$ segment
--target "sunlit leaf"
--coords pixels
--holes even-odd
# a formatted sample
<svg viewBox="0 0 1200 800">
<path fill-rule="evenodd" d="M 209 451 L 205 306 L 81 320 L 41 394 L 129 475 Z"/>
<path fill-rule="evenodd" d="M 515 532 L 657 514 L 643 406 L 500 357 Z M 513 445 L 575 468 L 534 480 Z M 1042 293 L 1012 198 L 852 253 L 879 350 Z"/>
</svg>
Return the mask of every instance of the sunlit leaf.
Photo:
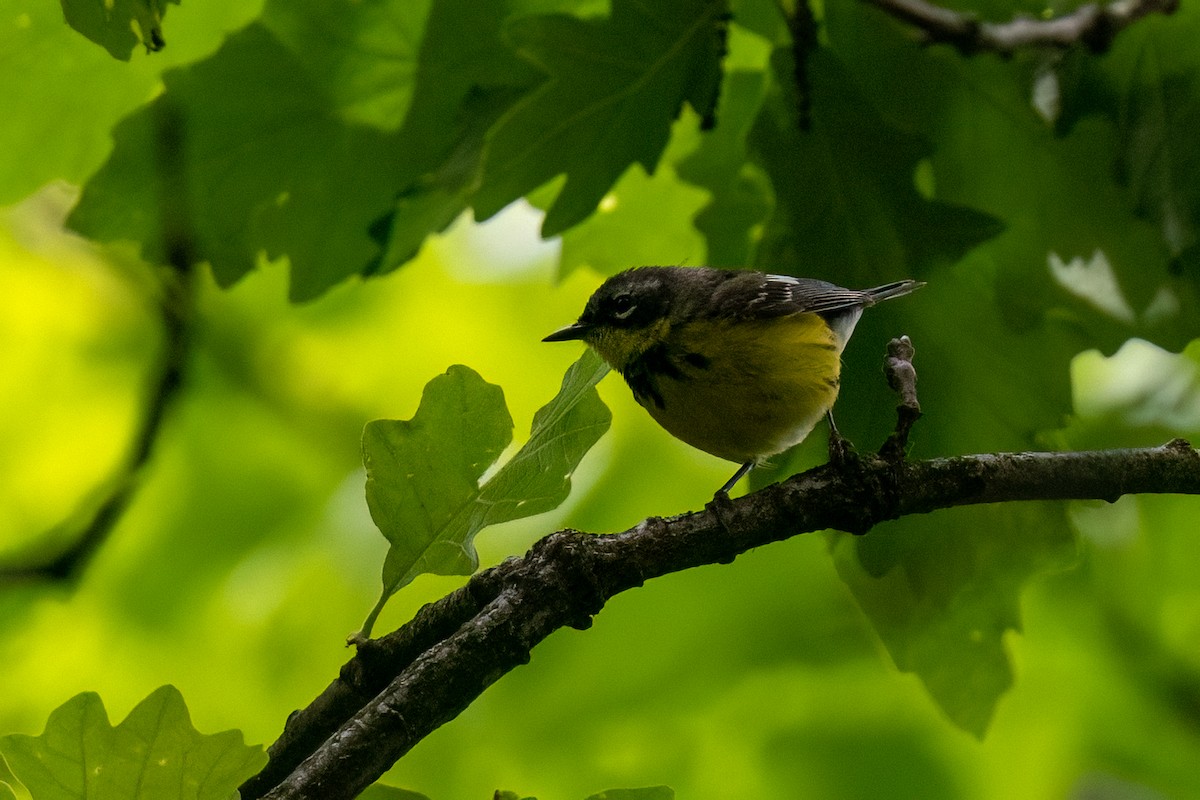
<svg viewBox="0 0 1200 800">
<path fill-rule="evenodd" d="M 3 755 L 3 748 L 0 746 L 0 800 L 17 800 L 17 795 L 13 788 L 14 785 L 19 785 L 19 781 L 9 768 L 8 764 Z"/>
<path fill-rule="evenodd" d="M 228 800 L 239 784 L 267 762 L 261 747 L 247 747 L 239 730 L 203 736 L 194 729 L 182 697 L 174 687 L 164 686 L 139 703 L 122 723 L 111 727 L 102 701 L 96 693 L 81 693 L 51 713 L 42 736 L 11 735 L 0 738 L 0 748 L 20 781 L 39 800 Z"/>
<path fill-rule="evenodd" d="M 424 571 L 445 574 L 470 574 L 477 566 L 477 557 L 469 537 L 482 526 L 472 526 L 472 517 L 478 514 L 479 479 L 511 441 L 513 424 L 506 407 L 500 387 L 488 383 L 466 366 L 456 365 L 426 385 L 417 412 L 411 420 L 374 420 L 366 425 L 363 435 L 364 464 L 367 472 L 366 496 L 373 520 L 391 544 L 384 567 L 384 600 Z M 368 635 L 372 620 L 363 627 Z"/>
<path fill-rule="evenodd" d="M 383 569 L 383 594 L 364 624 L 361 636 L 369 636 L 374 621 L 389 597 L 420 574 L 469 575 L 479 566 L 473 539 L 486 526 L 545 512 L 558 506 L 570 493 L 570 476 L 585 453 L 607 429 L 611 416 L 593 388 L 608 369 L 590 350 L 569 369 L 555 398 L 535 414 L 530 437 L 522 448 L 482 485 L 478 482 L 510 442 L 513 424 L 499 387 L 488 383 L 467 367 L 457 365 L 426 385 L 418 411 L 410 421 L 376 420 L 367 424 L 363 436 L 364 463 L 367 471 L 367 498 L 373 520 L 391 544 Z"/>
<path fill-rule="evenodd" d="M 357 3 L 270 2 L 261 23 L 292 52 L 302 54 L 308 71 L 324 95 L 346 121 L 366 124 L 392 131 L 403 123 L 412 103 L 420 61 L 420 51 L 433 0 L 410 0 L 403 9 L 392 3 Z"/>
<path fill-rule="evenodd" d="M 104 160 L 112 146 L 111 127 L 118 119 L 143 103 L 158 81 L 157 71 L 163 59 L 138 59 L 130 64 L 118 62 L 63 24 L 63 11 L 54 3 L 22 3 L 19 11 L 14 7 L 9 23 L 0 25 L 0 50 L 3 66 L 0 70 L 0 92 L 9 124 L 0 126 L 0 149 L 23 156 L 0 161 L 0 205 L 19 201 L 50 181 L 61 180 L 80 185 Z M 71 125 L 61 123 L 69 117 Z"/>
<path fill-rule="evenodd" d="M 565 374 L 560 390 L 552 400 L 535 413 L 529 439 L 513 457 L 481 487 L 479 499 L 487 508 L 484 524 L 495 524 L 553 510 L 568 496 L 571 486 L 571 475 L 583 456 L 608 429 L 612 416 L 595 391 L 595 386 L 609 371 L 608 366 L 588 348 Z"/>
</svg>

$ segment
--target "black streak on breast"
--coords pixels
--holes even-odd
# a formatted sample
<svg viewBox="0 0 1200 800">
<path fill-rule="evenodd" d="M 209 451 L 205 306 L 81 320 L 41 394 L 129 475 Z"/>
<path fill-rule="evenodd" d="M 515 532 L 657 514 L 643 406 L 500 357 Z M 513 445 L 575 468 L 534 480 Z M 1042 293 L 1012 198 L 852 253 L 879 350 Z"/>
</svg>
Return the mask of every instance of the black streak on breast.
<svg viewBox="0 0 1200 800">
<path fill-rule="evenodd" d="M 659 344 L 652 347 L 626 365 L 622 372 L 623 376 L 638 400 L 644 404 L 651 402 L 660 408 L 666 408 L 657 384 L 658 378 L 665 377 L 677 380 L 683 380 L 687 377 L 672 360 L 665 344 Z M 683 357 L 689 363 L 700 368 L 706 368 L 710 361 L 702 355 L 689 353 Z"/>
</svg>

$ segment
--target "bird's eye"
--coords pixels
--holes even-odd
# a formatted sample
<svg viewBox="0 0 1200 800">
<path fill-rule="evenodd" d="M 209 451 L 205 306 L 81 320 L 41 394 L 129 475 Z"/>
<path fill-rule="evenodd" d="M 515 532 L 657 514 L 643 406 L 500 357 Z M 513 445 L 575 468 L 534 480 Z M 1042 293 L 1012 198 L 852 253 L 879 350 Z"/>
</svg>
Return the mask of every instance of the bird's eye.
<svg viewBox="0 0 1200 800">
<path fill-rule="evenodd" d="M 611 305 L 614 319 L 623 320 L 628 318 L 636 308 L 636 304 L 632 296 L 626 292 L 613 297 Z"/>
</svg>

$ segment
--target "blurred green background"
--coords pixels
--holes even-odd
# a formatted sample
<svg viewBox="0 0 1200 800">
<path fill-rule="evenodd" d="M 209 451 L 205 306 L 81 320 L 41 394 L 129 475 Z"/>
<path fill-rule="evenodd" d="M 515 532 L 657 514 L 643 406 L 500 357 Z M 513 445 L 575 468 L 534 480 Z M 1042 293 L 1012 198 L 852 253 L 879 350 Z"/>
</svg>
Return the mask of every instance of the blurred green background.
<svg viewBox="0 0 1200 800">
<path fill-rule="evenodd" d="M 1138 496 L 1116 502 L 958 510 L 884 526 L 862 541 L 835 532 L 809 535 L 748 553 L 732 563 L 666 577 L 613 599 L 588 631 L 564 630 L 401 761 L 386 779 L 439 800 L 488 798 L 497 787 L 545 798 L 581 798 L 607 787 L 670 784 L 681 798 L 1071 798 L 1099 800 L 1200 797 L 1200 506 L 1194 498 Z M 115 721 L 164 683 L 179 687 L 201 732 L 240 728 L 250 743 L 271 743 L 291 711 L 310 702 L 351 655 L 343 644 L 376 600 L 385 545 L 365 509 L 359 435 L 369 419 L 412 417 L 426 381 L 458 362 L 503 387 L 521 444 L 535 410 L 552 397 L 578 346 L 540 344 L 541 336 L 574 319 L 591 291 L 621 261 L 702 264 L 712 255 L 689 223 L 707 195 L 676 179 L 674 155 L 651 177 L 632 166 L 593 219 L 549 243 L 538 240 L 540 212 L 521 201 L 482 225 L 464 216 L 402 268 L 381 277 L 348 279 L 303 305 L 290 303 L 288 260 L 266 261 L 227 290 L 200 269 L 184 388 L 170 407 L 129 507 L 76 582 L 0 577 L 0 732 L 39 733 L 50 711 L 80 691 L 98 691 Z M 940 173 L 939 191 L 1005 217 L 1007 232 L 959 260 L 924 269 L 927 290 L 865 319 L 847 353 L 840 427 L 863 449 L 877 447 L 891 426 L 893 401 L 878 371 L 887 338 L 912 334 L 925 414 L 914 433 L 914 456 L 928 457 L 987 449 L 1155 446 L 1176 435 L 1200 439 L 1200 356 L 1189 272 L 1157 307 L 1154 291 L 1180 277 L 1154 247 L 1151 225 L 1122 217 L 1099 153 L 1112 144 L 1113 130 L 1085 124 L 1061 141 L 1038 127 L 1018 168 L 997 159 L 1028 100 L 1016 91 L 978 101 L 996 114 L 979 122 L 967 101 L 938 109 L 949 133 L 915 169 L 918 188 Z M 111 148 L 110 127 L 161 91 L 160 72 L 204 58 L 261 11 L 255 4 L 189 3 L 170 9 L 168 49 L 122 65 L 63 25 L 57 7 L 0 0 L 0 89 L 16 123 L 0 130 L 10 157 L 0 176 L 0 388 L 0 563 L 20 564 L 72 541 L 124 465 L 164 348 L 156 275 L 127 244 L 99 246 L 63 230 L 64 217 Z M 953 725 L 914 674 L 900 671 L 847 584 L 877 580 L 855 570 L 859 555 L 936 526 L 985 536 L 1002 553 L 1046 541 L 1035 581 L 1013 580 L 1020 607 L 998 609 L 1020 632 L 999 630 L 1016 676 L 981 740 Z M 582 462 L 571 498 L 556 512 L 487 530 L 477 540 L 483 564 L 495 563 L 563 525 L 602 533 L 703 506 L 731 466 L 685 447 L 656 428 L 615 375 L 599 386 L 614 415 L 612 430 Z M 384 633 L 463 582 L 425 575 L 392 599 L 376 627 Z M 1092 251 L 1105 244 L 1131 301 L 1114 307 Z M 865 59 L 855 74 L 890 120 L 909 94 L 869 83 Z M 763 67 L 770 48 L 735 30 L 735 63 Z M 694 113 L 676 123 L 668 153 L 685 154 L 698 137 Z M 991 564 L 948 549 L 945 570 L 979 578 Z M 819 463 L 825 443 L 817 434 L 775 473 Z M 1015 188 L 1037 175 L 1052 198 L 1036 209 Z M 992 77 L 1009 67 L 988 59 L 963 68 L 968 82 Z M 869 33 L 828 12 L 842 47 Z M 918 56 L 894 43 L 875 52 L 890 65 Z M 1050 230 L 1067 230 L 1071 248 L 1048 258 Z M 927 680 L 937 649 L 918 653 Z M 938 71 L 956 57 L 928 51 Z M 1061 165 L 1097 167 L 1083 178 Z"/>
<path fill-rule="evenodd" d="M 1196 790 L 1196 677 L 1200 594 L 1190 569 L 1200 551 L 1194 532 L 1195 501 L 1171 497 L 1140 497 L 1070 509 L 1084 536 L 1077 565 L 1036 583 L 1023 597 L 1024 631 L 1006 641 L 1018 676 L 983 742 L 949 725 L 914 678 L 897 673 L 833 568 L 829 550 L 844 534 L 809 535 L 749 553 L 733 563 L 670 576 L 612 600 L 590 631 L 560 631 L 535 651 L 533 663 L 512 673 L 403 760 L 388 779 L 436 798 L 484 797 L 501 785 L 546 797 L 581 797 L 604 786 L 668 783 L 683 797 L 1184 797 Z M 577 353 L 537 340 L 579 308 L 598 278 L 584 270 L 555 286 L 552 247 L 539 247 L 529 213 L 517 210 L 481 228 L 464 222 L 430 243 L 416 262 L 392 276 L 339 287 L 312 304 L 289 306 L 284 268 L 269 264 L 227 293 L 204 285 L 195 358 L 134 502 L 77 587 L 4 586 L 1 729 L 36 733 L 51 709 L 81 690 L 99 691 L 115 720 L 161 683 L 179 686 L 201 731 L 240 727 L 252 743 L 273 741 L 289 711 L 315 697 L 349 655 L 342 643 L 374 601 L 384 544 L 365 511 L 357 436 L 369 418 L 412 416 L 423 383 L 451 363 L 467 363 L 503 387 L 520 431 Z M 0 285 L 3 348 L 3 538 L 10 552 L 59 524 L 117 467 L 138 413 L 159 335 L 143 285 L 55 226 L 65 193 L 55 188 L 5 212 Z M 649 514 L 666 515 L 700 507 L 729 466 L 679 445 L 653 426 L 614 376 L 600 390 L 614 410 L 613 432 L 586 458 L 568 504 L 552 514 L 486 531 L 478 541 L 484 563 L 493 563 L 563 524 L 595 531 L 621 530 Z M 1089 352 L 1075 360 L 1076 405 L 1087 410 L 1069 434 L 1089 446 L 1195 431 L 1200 410 L 1195 361 L 1141 345 L 1114 376 L 1115 361 Z M 379 624 L 388 630 L 462 581 L 425 576 L 394 598 Z M 496 244 L 530 256 L 497 281 L 475 265 Z M 1166 407 L 1130 386 L 1131 364 L 1178 388 Z M 929 407 L 924 425 L 938 425 L 939 409 Z"/>
</svg>

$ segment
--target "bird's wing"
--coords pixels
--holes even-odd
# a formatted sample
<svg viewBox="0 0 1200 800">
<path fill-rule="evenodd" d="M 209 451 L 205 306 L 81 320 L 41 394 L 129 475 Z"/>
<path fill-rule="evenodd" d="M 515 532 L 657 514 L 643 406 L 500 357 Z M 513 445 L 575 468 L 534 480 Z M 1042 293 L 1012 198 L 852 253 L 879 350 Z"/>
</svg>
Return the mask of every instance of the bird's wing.
<svg viewBox="0 0 1200 800">
<path fill-rule="evenodd" d="M 846 289 L 821 280 L 771 274 L 763 276 L 756 286 L 747 288 L 752 290 L 745 299 L 743 315 L 748 318 L 768 318 L 804 312 L 827 314 L 871 303 L 871 296 L 865 292 Z"/>
</svg>

